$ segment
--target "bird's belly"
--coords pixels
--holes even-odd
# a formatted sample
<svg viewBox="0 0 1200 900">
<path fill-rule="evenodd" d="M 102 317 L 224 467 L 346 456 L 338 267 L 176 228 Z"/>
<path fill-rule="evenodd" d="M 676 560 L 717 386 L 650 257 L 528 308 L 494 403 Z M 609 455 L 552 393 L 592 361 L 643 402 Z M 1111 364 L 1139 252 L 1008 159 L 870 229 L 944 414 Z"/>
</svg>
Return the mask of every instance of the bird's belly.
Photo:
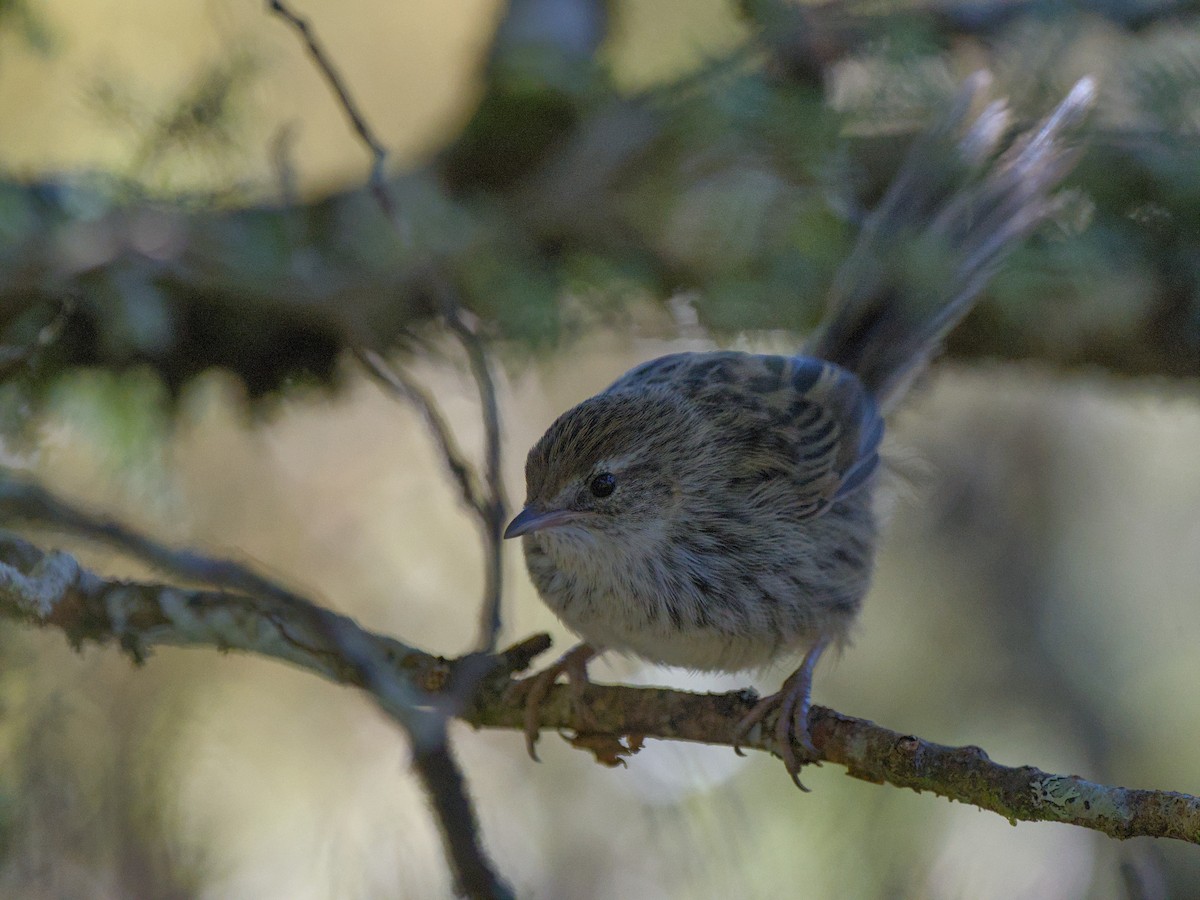
<svg viewBox="0 0 1200 900">
<path fill-rule="evenodd" d="M 803 633 L 791 635 L 785 643 L 777 635 L 733 633 L 690 627 L 649 632 L 643 629 L 629 629 L 626 622 L 605 618 L 575 617 L 566 612 L 559 617 L 574 632 L 597 648 L 629 655 L 660 665 L 675 666 L 696 671 L 738 672 L 759 669 L 784 656 L 798 655 L 817 638 L 816 634 Z"/>
<path fill-rule="evenodd" d="M 729 567 L 712 566 L 701 584 L 673 577 L 678 566 L 667 566 L 665 574 L 635 564 L 574 566 L 575 558 L 560 561 L 537 551 L 526 554 L 530 572 L 543 600 L 570 629 L 596 648 L 629 654 L 654 663 L 703 671 L 742 671 L 760 668 L 782 657 L 797 656 L 821 636 L 843 640 L 867 587 L 864 568 L 858 567 L 859 574 L 828 583 L 828 572 L 822 571 L 824 583 L 807 564 L 799 560 L 775 572 Z"/>
</svg>

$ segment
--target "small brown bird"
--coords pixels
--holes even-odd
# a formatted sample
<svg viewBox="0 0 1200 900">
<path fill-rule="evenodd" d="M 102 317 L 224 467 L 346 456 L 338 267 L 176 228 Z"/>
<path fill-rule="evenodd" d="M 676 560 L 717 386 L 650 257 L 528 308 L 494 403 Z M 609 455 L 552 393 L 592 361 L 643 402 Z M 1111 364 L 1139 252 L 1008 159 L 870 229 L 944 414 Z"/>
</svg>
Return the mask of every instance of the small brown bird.
<svg viewBox="0 0 1200 900">
<path fill-rule="evenodd" d="M 845 642 L 869 585 L 878 530 L 873 504 L 884 418 L 948 333 L 961 320 L 1002 259 L 1056 208 L 1053 192 L 1076 159 L 1065 138 L 1092 105 L 1092 80 L 1082 79 L 1049 117 L 995 155 L 1009 124 L 1004 103 L 992 103 L 967 127 L 968 111 L 987 78 L 978 75 L 967 84 L 945 121 L 917 142 L 840 274 L 825 321 L 799 356 L 776 356 L 730 352 L 678 353 L 644 363 L 558 418 L 528 454 L 526 508 L 510 522 L 504 537 L 522 537 L 528 570 L 543 600 L 584 642 L 531 681 L 526 734 L 531 755 L 537 734 L 536 709 L 556 677 L 566 671 L 576 688 L 586 684 L 586 663 L 596 652 L 615 650 L 657 663 L 697 670 L 746 671 L 791 654 L 805 655 L 779 692 L 761 701 L 741 723 L 739 737 L 776 710 L 776 747 L 797 785 L 800 766 L 816 755 L 807 726 L 813 668 L 825 648 Z"/>
</svg>

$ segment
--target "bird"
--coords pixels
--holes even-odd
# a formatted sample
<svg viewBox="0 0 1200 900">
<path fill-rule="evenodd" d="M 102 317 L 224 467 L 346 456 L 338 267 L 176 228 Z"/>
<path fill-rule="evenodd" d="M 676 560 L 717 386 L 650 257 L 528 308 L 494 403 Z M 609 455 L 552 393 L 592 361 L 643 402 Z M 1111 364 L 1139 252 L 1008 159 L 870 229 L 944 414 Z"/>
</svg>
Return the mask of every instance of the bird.
<svg viewBox="0 0 1200 900">
<path fill-rule="evenodd" d="M 825 651 L 845 645 L 869 587 L 881 528 L 876 508 L 885 420 L 1011 251 L 1061 207 L 1059 187 L 1081 152 L 1073 134 L 1093 103 L 1096 87 L 1091 78 L 1079 80 L 1051 114 L 1014 136 L 1008 105 L 997 99 L 973 115 L 991 78 L 978 72 L 967 80 L 942 118 L 916 140 L 876 209 L 866 218 L 856 244 L 834 280 L 825 316 L 798 354 L 778 355 L 723 351 L 673 353 L 641 364 L 558 417 L 527 454 L 525 506 L 506 527 L 504 539 L 521 538 L 528 573 L 542 600 L 582 642 L 545 671 L 527 679 L 526 744 L 536 760 L 537 710 L 554 680 L 566 673 L 580 704 L 590 658 L 610 650 L 657 664 L 697 671 L 752 672 L 786 658 L 801 660 L 779 691 L 759 701 L 738 725 L 735 745 L 774 715 L 774 749 L 799 788 L 801 766 L 818 758 L 808 723 L 814 668 Z"/>
</svg>

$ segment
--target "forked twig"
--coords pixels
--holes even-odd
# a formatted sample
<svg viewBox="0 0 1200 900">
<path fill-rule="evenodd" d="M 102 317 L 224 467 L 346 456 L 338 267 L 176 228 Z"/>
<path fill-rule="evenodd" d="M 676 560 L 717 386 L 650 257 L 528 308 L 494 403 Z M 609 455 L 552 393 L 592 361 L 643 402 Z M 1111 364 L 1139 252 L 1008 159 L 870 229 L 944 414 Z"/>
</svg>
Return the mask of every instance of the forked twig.
<svg viewBox="0 0 1200 900">
<path fill-rule="evenodd" d="M 494 378 L 482 339 L 457 295 L 442 278 L 435 283 L 441 299 L 447 326 L 464 348 L 478 390 L 485 429 L 484 477 L 482 486 L 456 444 L 435 400 L 407 377 L 391 368 L 374 350 L 360 349 L 355 353 L 366 369 L 391 391 L 414 405 L 424 418 L 466 503 L 480 520 L 485 542 L 485 575 L 478 650 L 488 652 L 495 650 L 501 623 L 502 567 L 502 531 L 507 508 L 502 482 L 500 421 Z M 404 239 L 406 229 L 398 218 L 382 173 L 388 152 L 365 118 L 341 76 L 308 23 L 280 0 L 268 0 L 269 9 L 282 17 L 298 32 L 356 133 L 374 157 L 369 186 L 385 214 Z"/>
<path fill-rule="evenodd" d="M 447 321 L 455 323 L 451 328 L 466 350 L 479 391 L 485 426 L 485 487 L 481 486 L 474 468 L 463 455 L 449 425 L 433 397 L 401 369 L 390 364 L 377 352 L 366 348 L 356 348 L 355 356 L 385 390 L 413 405 L 424 420 L 451 477 L 458 487 L 461 501 L 478 521 L 483 533 L 485 549 L 485 576 L 478 648 L 480 652 L 494 652 L 501 622 L 502 532 L 507 513 L 507 507 L 500 469 L 500 425 L 494 383 L 480 339 L 461 319 L 456 311 L 447 315 Z"/>
<path fill-rule="evenodd" d="M 430 429 L 466 503 L 481 521 L 485 535 L 486 562 L 481 648 L 493 651 L 499 626 L 502 557 L 500 543 L 505 507 L 500 481 L 499 419 L 493 379 L 477 335 L 464 327 L 457 297 L 443 288 L 447 323 L 465 347 L 481 397 L 487 434 L 485 490 L 481 489 L 471 467 L 460 452 L 434 399 L 407 378 L 395 372 L 373 351 L 359 350 L 357 356 L 379 381 L 416 405 Z M 472 896 L 497 897 L 510 895 L 479 842 L 477 825 L 464 780 L 453 759 L 446 734 L 445 716 L 455 714 L 473 695 L 486 670 L 482 666 L 469 677 L 462 678 L 447 707 L 437 710 L 436 729 L 421 740 L 413 731 L 414 764 L 430 798 L 460 890 Z M 314 61 L 332 89 L 356 133 L 372 154 L 371 189 L 382 210 L 406 244 L 406 228 L 397 215 L 384 179 L 385 148 L 366 121 L 342 79 L 307 22 L 279 0 L 268 0 L 269 9 L 283 17 L 302 37 Z M 367 674 L 375 668 L 365 663 Z"/>
</svg>

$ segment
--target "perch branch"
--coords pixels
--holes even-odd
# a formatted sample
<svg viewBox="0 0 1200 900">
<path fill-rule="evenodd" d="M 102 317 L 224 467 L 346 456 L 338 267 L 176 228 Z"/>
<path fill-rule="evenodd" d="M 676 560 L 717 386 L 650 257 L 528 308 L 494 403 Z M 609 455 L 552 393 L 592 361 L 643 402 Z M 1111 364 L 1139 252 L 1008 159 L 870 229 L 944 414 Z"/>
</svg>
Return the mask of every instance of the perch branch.
<svg viewBox="0 0 1200 900">
<path fill-rule="evenodd" d="M 377 677 L 386 664 L 391 688 L 415 699 L 420 707 L 438 707 L 446 696 L 457 696 L 461 679 L 478 680 L 480 668 L 489 670 L 477 695 L 461 717 L 474 726 L 522 731 L 524 706 L 510 678 L 550 644 L 539 634 L 499 655 L 446 660 L 360 628 L 345 616 L 276 599 L 104 579 L 86 570 L 65 553 L 46 553 L 21 538 L 0 534 L 0 616 L 62 630 L 76 647 L 89 641 L 117 644 L 139 662 L 156 646 L 206 646 L 281 659 L 337 682 L 362 687 L 379 700 L 380 684 L 364 677 L 364 668 L 345 657 L 367 651 Z M 855 778 L 929 792 L 994 812 L 1013 821 L 1051 821 L 1086 827 L 1120 839 L 1138 836 L 1168 837 L 1200 844 L 1200 798 L 1178 793 L 1101 785 L 1076 776 L 1049 774 L 1033 767 L 1008 767 L 992 762 L 979 747 L 946 747 L 817 706 L 812 711 L 812 739 L 822 760 L 841 765 Z M 736 727 L 756 699 L 751 692 L 698 694 L 666 689 L 591 684 L 585 695 L 594 725 L 606 734 L 581 734 L 567 685 L 554 686 L 539 712 L 540 728 L 576 731 L 576 741 L 611 760 L 634 751 L 645 737 L 732 746 Z M 770 721 L 741 744 L 748 749 L 769 750 Z"/>
</svg>

